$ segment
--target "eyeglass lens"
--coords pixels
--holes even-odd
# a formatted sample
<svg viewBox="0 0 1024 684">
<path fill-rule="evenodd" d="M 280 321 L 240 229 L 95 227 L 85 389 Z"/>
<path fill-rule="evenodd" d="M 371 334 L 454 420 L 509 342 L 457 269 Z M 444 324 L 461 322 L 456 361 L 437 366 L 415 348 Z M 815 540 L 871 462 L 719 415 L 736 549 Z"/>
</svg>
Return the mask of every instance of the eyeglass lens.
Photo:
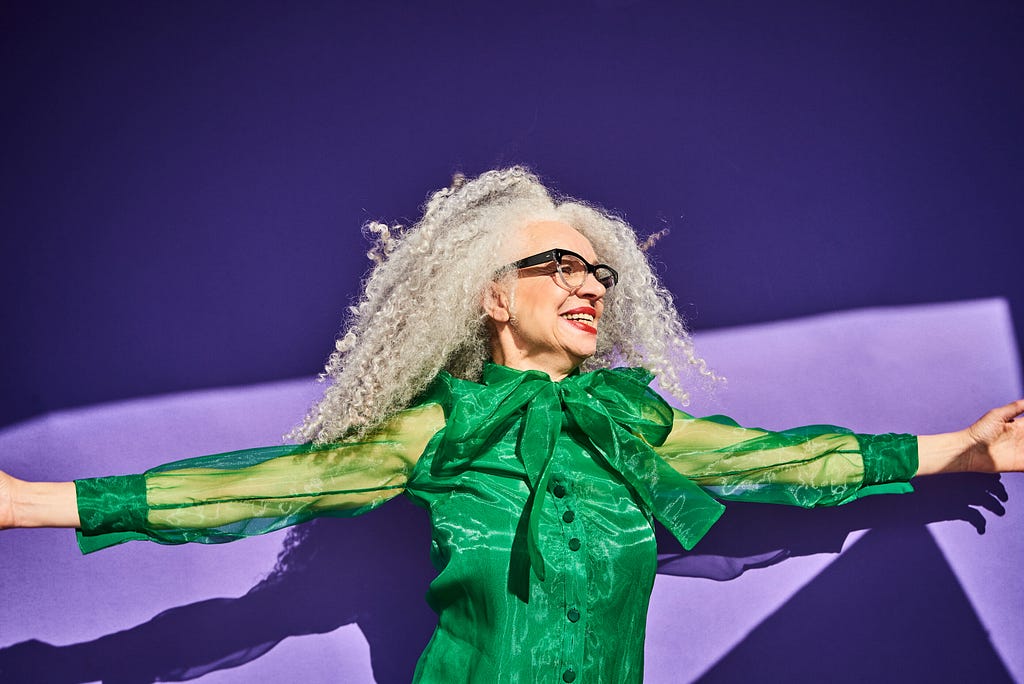
<svg viewBox="0 0 1024 684">
<path fill-rule="evenodd" d="M 559 271 L 566 286 L 573 288 L 577 288 L 583 285 L 588 273 L 587 265 L 580 259 L 572 255 L 563 254 L 559 262 Z M 607 268 L 600 266 L 595 269 L 595 278 L 606 288 L 610 288 L 616 283 L 613 273 Z"/>
</svg>

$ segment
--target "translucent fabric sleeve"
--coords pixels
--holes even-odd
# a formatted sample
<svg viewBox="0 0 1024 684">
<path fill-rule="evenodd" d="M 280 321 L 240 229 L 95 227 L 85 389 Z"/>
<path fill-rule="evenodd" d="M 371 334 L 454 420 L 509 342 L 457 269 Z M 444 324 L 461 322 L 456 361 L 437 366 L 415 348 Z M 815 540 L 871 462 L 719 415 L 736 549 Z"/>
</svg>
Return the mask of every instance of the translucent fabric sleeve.
<svg viewBox="0 0 1024 684">
<path fill-rule="evenodd" d="M 667 439 L 654 450 L 678 472 L 689 478 L 719 499 L 796 505 L 805 507 L 842 504 L 869 494 L 910 492 L 912 488 L 908 483 L 918 468 L 916 436 L 907 434 L 857 435 L 844 428 L 826 425 L 808 426 L 778 432 L 742 427 L 723 415 L 697 419 L 675 409 L 673 427 Z"/>
<path fill-rule="evenodd" d="M 402 492 L 413 468 L 431 437 L 445 425 L 441 405 L 431 403 L 399 412 L 375 432 L 358 441 L 321 445 L 306 444 L 256 448 L 183 460 L 153 468 L 144 474 L 79 480 L 75 481 L 81 525 L 78 535 L 79 547 L 86 553 L 134 539 L 145 539 L 170 545 L 188 542 L 219 543 L 269 532 L 320 516 L 353 516 L 373 508 Z"/>
</svg>

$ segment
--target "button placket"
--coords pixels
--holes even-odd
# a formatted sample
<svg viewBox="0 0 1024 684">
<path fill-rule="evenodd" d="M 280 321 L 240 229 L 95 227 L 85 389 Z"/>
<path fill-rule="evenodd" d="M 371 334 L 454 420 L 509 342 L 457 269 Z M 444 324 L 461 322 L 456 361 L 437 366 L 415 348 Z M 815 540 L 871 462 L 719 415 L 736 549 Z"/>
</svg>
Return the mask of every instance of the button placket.
<svg viewBox="0 0 1024 684">
<path fill-rule="evenodd" d="M 555 506 L 555 514 L 561 518 L 560 532 L 563 563 L 566 578 L 563 611 L 564 629 L 562 661 L 563 665 L 561 676 L 563 682 L 575 682 L 584 659 L 586 621 L 583 612 L 587 594 L 586 555 L 577 552 L 582 548 L 580 520 L 577 514 L 579 503 L 574 483 L 554 477 L 551 492 Z"/>
</svg>

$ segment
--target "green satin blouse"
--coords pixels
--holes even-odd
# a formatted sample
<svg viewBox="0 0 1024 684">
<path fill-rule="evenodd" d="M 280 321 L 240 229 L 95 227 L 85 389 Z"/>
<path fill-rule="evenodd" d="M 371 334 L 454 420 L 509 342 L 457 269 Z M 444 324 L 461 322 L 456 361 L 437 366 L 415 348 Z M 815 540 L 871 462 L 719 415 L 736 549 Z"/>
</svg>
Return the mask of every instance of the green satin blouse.
<svg viewBox="0 0 1024 684">
<path fill-rule="evenodd" d="M 134 538 L 167 543 L 218 543 L 271 531 L 321 515 L 356 515 L 404 492 L 430 512 L 432 527 L 432 557 L 438 572 L 426 598 L 439 617 L 437 627 L 416 668 L 416 682 L 639 682 L 642 678 L 646 614 L 657 564 L 652 519 L 658 519 L 690 549 L 722 513 L 721 498 L 808 506 L 841 504 L 872 492 L 904 492 L 917 467 L 916 438 L 910 435 L 857 435 L 838 427 L 816 426 L 778 432 L 740 427 L 725 417 L 697 419 L 672 408 L 647 386 L 652 376 L 642 369 L 599 370 L 553 382 L 543 373 L 488 364 L 480 384 L 442 373 L 424 398 L 363 440 L 333 444 L 268 447 L 190 459 L 153 468 L 142 475 L 77 480 L 81 549 L 87 552 Z"/>
</svg>

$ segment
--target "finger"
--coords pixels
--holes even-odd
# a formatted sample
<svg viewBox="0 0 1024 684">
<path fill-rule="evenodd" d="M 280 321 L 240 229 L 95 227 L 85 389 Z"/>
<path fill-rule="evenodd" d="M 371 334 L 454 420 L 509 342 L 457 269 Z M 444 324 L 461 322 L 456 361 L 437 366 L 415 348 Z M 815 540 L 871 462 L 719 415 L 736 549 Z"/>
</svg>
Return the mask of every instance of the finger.
<svg viewBox="0 0 1024 684">
<path fill-rule="evenodd" d="M 998 417 L 1005 422 L 1013 420 L 1016 417 L 1024 413 L 1024 399 L 1018 400 L 997 408 L 992 411 Z"/>
</svg>

